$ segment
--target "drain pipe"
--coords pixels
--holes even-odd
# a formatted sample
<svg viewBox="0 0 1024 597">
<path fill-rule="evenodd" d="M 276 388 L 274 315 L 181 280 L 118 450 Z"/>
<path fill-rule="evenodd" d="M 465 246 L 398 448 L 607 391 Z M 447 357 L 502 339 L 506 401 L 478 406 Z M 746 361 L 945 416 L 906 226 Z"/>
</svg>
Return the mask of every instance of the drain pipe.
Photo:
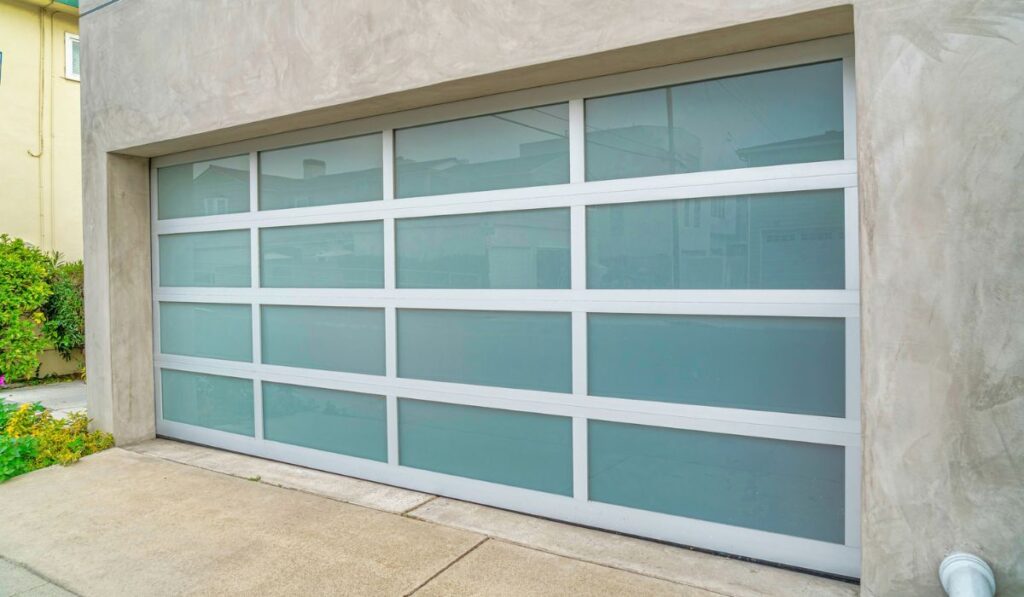
<svg viewBox="0 0 1024 597">
<path fill-rule="evenodd" d="M 996 585 L 993 572 L 987 563 L 976 555 L 958 552 L 950 555 L 943 560 L 939 569 L 940 582 L 949 597 L 994 597 Z"/>
</svg>

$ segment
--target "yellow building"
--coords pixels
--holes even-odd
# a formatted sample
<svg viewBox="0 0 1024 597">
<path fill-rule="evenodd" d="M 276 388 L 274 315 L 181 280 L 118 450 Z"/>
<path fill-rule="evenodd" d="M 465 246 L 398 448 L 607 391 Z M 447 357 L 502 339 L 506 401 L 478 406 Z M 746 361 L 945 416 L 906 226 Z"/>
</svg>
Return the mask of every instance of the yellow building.
<svg viewBox="0 0 1024 597">
<path fill-rule="evenodd" d="M 59 251 L 68 260 L 82 259 L 82 238 L 80 107 L 78 29 L 78 0 L 0 0 L 0 232 L 24 239 L 47 251 Z"/>
</svg>

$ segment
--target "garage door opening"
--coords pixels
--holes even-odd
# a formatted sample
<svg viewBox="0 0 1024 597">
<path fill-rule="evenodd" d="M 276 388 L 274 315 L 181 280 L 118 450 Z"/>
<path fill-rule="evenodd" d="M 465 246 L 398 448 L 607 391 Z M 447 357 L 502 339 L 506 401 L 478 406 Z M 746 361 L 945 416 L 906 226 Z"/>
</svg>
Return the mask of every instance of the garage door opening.
<svg viewBox="0 0 1024 597">
<path fill-rule="evenodd" d="M 153 159 L 153 270 L 158 434 L 542 516 L 846 576 L 859 576 L 860 439 L 858 234 L 852 38 L 845 36 L 391 114 Z"/>
</svg>

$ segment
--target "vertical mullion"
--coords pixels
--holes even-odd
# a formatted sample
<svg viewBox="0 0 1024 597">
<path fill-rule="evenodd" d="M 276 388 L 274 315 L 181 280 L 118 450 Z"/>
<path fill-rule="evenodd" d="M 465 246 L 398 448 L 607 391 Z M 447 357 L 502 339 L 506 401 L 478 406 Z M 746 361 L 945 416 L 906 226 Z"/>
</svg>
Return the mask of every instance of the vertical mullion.
<svg viewBox="0 0 1024 597">
<path fill-rule="evenodd" d="M 258 441 L 264 439 L 263 433 L 264 429 L 262 387 L 263 381 L 261 375 L 255 375 L 253 379 L 254 389 L 254 415 L 255 437 Z M 259 365 L 262 363 L 261 321 L 261 304 L 257 301 L 252 306 L 252 356 L 254 364 Z"/>
<path fill-rule="evenodd" d="M 844 477 L 845 545 L 858 548 L 861 544 L 861 495 L 862 447 L 859 443 L 845 448 Z M 861 396 L 860 317 L 847 317 L 845 321 L 845 391 L 846 419 L 860 420 Z M 857 187 L 844 188 L 844 246 L 845 288 L 849 290 L 859 290 L 859 209 Z M 843 102 L 844 156 L 845 160 L 857 160 L 856 87 L 854 51 L 852 47 L 843 55 Z"/>
<path fill-rule="evenodd" d="M 574 293 L 586 290 L 586 251 L 585 206 L 575 205 L 570 208 L 570 230 L 571 288 Z M 578 310 L 572 312 L 572 380 L 573 394 L 579 396 L 587 396 L 587 371 L 586 352 L 587 344 L 586 331 L 587 315 L 585 311 Z"/>
<path fill-rule="evenodd" d="M 856 91 L 854 49 L 851 47 L 842 59 L 843 105 L 844 149 L 844 157 L 847 161 L 857 159 L 856 126 Z"/>
<path fill-rule="evenodd" d="M 251 303 L 251 330 L 252 362 L 258 366 L 262 361 L 261 334 L 261 305 L 258 300 Z M 258 289 L 261 285 L 259 234 L 259 228 L 254 224 L 250 224 L 250 254 L 251 288 Z M 262 379 L 257 375 L 252 378 L 253 388 L 254 438 L 258 440 L 264 440 L 262 386 Z M 249 153 L 249 175 L 250 213 L 254 214 L 259 211 L 259 155 L 257 150 Z"/>
<path fill-rule="evenodd" d="M 385 376 L 392 385 L 397 377 L 397 331 L 396 326 L 397 312 L 395 307 L 388 305 L 385 309 Z M 398 436 L 398 412 L 396 395 L 386 395 L 386 426 L 387 448 L 387 461 L 389 465 L 397 466 L 399 453 Z"/>
<path fill-rule="evenodd" d="M 587 394 L 587 326 L 587 312 L 575 311 L 572 314 L 572 390 L 574 396 L 584 398 Z M 584 501 L 588 500 L 588 458 L 587 419 L 583 417 L 572 417 L 572 459 L 573 481 L 573 495 L 575 499 Z"/>
<path fill-rule="evenodd" d="M 860 420 L 861 369 L 860 364 L 860 317 L 846 317 L 845 322 L 845 327 L 844 331 L 845 341 L 844 349 L 845 353 L 844 367 L 845 371 L 845 418 L 852 420 Z"/>
<path fill-rule="evenodd" d="M 849 290 L 859 290 L 859 208 L 857 187 L 844 188 L 844 254 L 845 288 Z"/>
<path fill-rule="evenodd" d="M 396 307 L 392 306 L 384 306 L 385 322 L 385 376 L 390 380 L 395 380 L 397 375 L 397 313 Z"/>
<path fill-rule="evenodd" d="M 397 312 L 394 306 L 387 306 L 385 310 L 385 376 L 392 381 L 397 377 Z M 396 283 L 395 218 L 383 218 L 384 269 L 384 290 L 394 291 Z M 382 132 L 382 151 L 383 201 L 390 201 L 394 199 L 395 190 L 394 169 L 394 130 L 385 128 Z M 398 414 L 397 395 L 386 395 L 386 406 L 387 463 L 392 466 L 399 465 L 398 424 Z"/>
<path fill-rule="evenodd" d="M 394 133 L 393 129 L 386 129 L 382 131 L 382 141 L 383 157 L 382 164 L 383 186 L 383 200 L 387 201 L 394 199 L 395 186 L 394 182 Z"/>
<path fill-rule="evenodd" d="M 861 442 L 846 446 L 844 452 L 844 544 L 851 547 L 861 547 L 861 501 L 860 486 L 861 482 L 862 452 Z"/>
<path fill-rule="evenodd" d="M 570 168 L 570 183 L 580 183 L 585 182 L 585 126 L 584 117 L 585 107 L 583 99 L 574 99 L 569 101 L 569 138 Z"/>
<path fill-rule="evenodd" d="M 586 290 L 586 205 L 573 205 L 570 209 L 570 279 L 571 289 L 575 292 Z"/>
<path fill-rule="evenodd" d="M 572 311 L 571 328 L 572 390 L 573 396 L 584 397 L 588 395 L 587 381 L 588 377 L 587 368 L 587 313 L 582 311 Z"/>
<path fill-rule="evenodd" d="M 253 151 L 249 153 L 249 180 L 250 212 L 254 213 L 259 211 L 259 152 Z"/>
<path fill-rule="evenodd" d="M 258 374 L 253 380 L 254 410 L 254 438 L 257 440 L 264 440 L 264 419 L 262 393 L 262 386 L 263 380 Z"/>
<path fill-rule="evenodd" d="M 383 264 L 384 290 L 394 290 L 396 287 L 396 262 L 395 239 L 395 219 L 389 217 L 383 219 Z"/>
<path fill-rule="evenodd" d="M 389 394 L 386 398 L 386 422 L 387 444 L 387 463 L 393 466 L 397 466 L 399 462 L 398 427 L 398 412 L 397 397 Z"/>
<path fill-rule="evenodd" d="M 262 364 L 261 322 L 261 312 L 262 304 L 258 301 L 252 304 L 252 337 L 251 341 L 252 347 L 252 362 L 257 365 Z"/>
<path fill-rule="evenodd" d="M 259 173 L 258 152 L 253 151 L 249 155 L 249 179 L 250 213 L 255 214 L 259 209 L 258 205 L 259 189 Z M 259 259 L 259 229 L 254 225 L 250 224 L 250 256 L 251 288 L 259 288 L 260 284 Z"/>
<path fill-rule="evenodd" d="M 589 498 L 588 473 L 588 420 L 583 417 L 573 417 L 572 422 L 573 488 L 573 499 L 586 502 Z"/>
<path fill-rule="evenodd" d="M 586 207 L 582 205 L 575 205 L 570 208 L 570 269 L 571 288 L 573 292 L 583 291 L 586 287 L 586 232 L 585 223 Z M 587 311 L 577 310 L 571 313 L 571 333 L 572 391 L 574 396 L 584 397 L 588 394 L 587 383 Z M 585 502 L 588 498 L 588 456 L 587 419 L 583 417 L 572 417 L 572 446 L 573 498 Z"/>
</svg>

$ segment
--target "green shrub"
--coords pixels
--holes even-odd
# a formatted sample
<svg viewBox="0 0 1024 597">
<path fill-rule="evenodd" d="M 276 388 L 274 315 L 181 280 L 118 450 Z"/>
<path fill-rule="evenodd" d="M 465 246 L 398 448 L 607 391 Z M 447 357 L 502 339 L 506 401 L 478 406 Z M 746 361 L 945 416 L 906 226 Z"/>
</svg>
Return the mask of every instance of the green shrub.
<svg viewBox="0 0 1024 597">
<path fill-rule="evenodd" d="M 59 252 L 48 255 L 21 240 L 0 234 L 0 373 L 3 377 L 0 384 L 33 378 L 38 370 L 40 353 L 51 346 L 57 350 L 65 360 L 71 360 L 73 350 L 84 347 L 84 277 L 82 261 L 63 263 Z"/>
<path fill-rule="evenodd" d="M 32 437 L 13 438 L 5 435 L 0 435 L 0 483 L 10 478 L 30 471 L 31 464 L 34 460 L 36 455 L 36 440 Z"/>
<path fill-rule="evenodd" d="M 105 432 L 88 430 L 89 419 L 83 413 L 75 413 L 62 420 L 53 417 L 51 412 L 38 404 L 7 404 L 0 397 L 0 415 L 4 423 L 0 430 L 0 481 L 27 472 L 55 464 L 67 465 L 75 462 L 84 456 L 112 447 L 114 443 L 113 436 Z"/>
<path fill-rule="evenodd" d="M 59 254 L 54 254 L 53 259 L 54 264 L 49 282 L 52 293 L 41 309 L 46 320 L 43 326 L 44 335 L 65 360 L 71 360 L 73 350 L 84 347 L 84 332 L 83 265 L 81 261 L 69 263 L 61 263 Z"/>
<path fill-rule="evenodd" d="M 0 372 L 9 381 L 24 379 L 34 376 L 39 366 L 39 353 L 47 347 L 47 341 L 39 331 L 45 320 L 42 308 L 51 294 L 49 280 L 53 266 L 52 259 L 20 239 L 13 239 L 6 235 L 0 235 Z"/>
</svg>

